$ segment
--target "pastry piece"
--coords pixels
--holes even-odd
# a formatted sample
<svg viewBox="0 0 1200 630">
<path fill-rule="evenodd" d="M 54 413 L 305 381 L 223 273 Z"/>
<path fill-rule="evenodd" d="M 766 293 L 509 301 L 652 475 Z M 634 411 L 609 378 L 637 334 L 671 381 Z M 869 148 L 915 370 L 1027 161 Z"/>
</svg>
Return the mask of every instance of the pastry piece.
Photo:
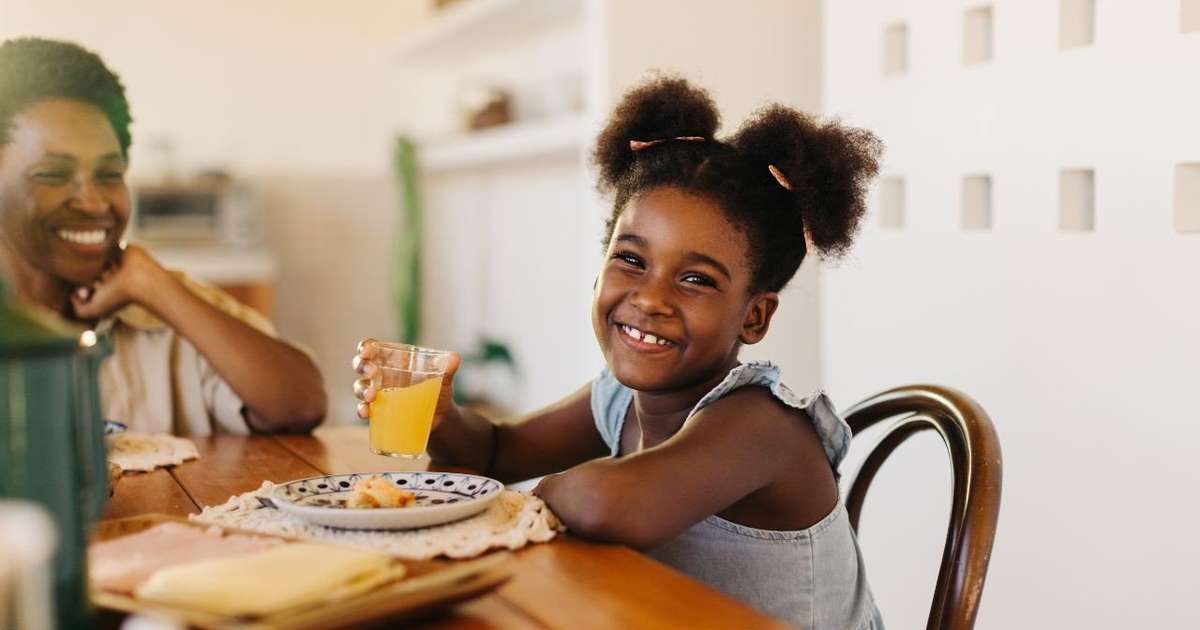
<svg viewBox="0 0 1200 630">
<path fill-rule="evenodd" d="M 187 608 L 221 615 L 258 617 L 289 609 L 317 604 L 351 595 L 403 576 L 404 568 L 384 554 L 334 546 L 300 543 L 293 543 L 254 553 L 175 566 L 158 571 L 135 590 L 135 596 L 143 601 Z"/>
<path fill-rule="evenodd" d="M 198 452 L 194 443 L 185 438 L 162 434 L 146 434 L 128 431 L 106 435 L 108 460 L 118 465 L 125 471 L 151 471 L 158 467 L 177 465 L 198 458 Z"/>
<path fill-rule="evenodd" d="M 415 495 L 411 492 L 402 490 L 389 480 L 380 476 L 373 476 L 355 483 L 351 497 L 347 501 L 347 508 L 397 508 L 409 506 L 415 503 Z"/>
</svg>

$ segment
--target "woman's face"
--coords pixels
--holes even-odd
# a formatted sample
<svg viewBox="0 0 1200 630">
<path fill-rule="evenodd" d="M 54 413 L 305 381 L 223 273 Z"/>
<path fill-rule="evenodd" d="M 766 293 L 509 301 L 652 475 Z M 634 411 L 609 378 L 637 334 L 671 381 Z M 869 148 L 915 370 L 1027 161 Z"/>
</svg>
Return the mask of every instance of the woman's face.
<svg viewBox="0 0 1200 630">
<path fill-rule="evenodd" d="M 56 99 L 41 101 L 27 107 L 13 119 L 9 143 L 0 148 L 0 243 L 12 249 L 32 267 L 72 286 L 89 282 L 101 273 L 115 250 L 130 218 L 131 201 L 124 177 L 127 165 L 112 125 L 97 107 L 77 101 Z"/>
<path fill-rule="evenodd" d="M 661 391 L 678 389 L 702 383 L 735 363 L 739 343 L 755 343 L 764 336 L 777 300 L 774 293 L 751 295 L 751 270 L 747 263 L 747 239 L 727 221 L 721 208 L 711 200 L 672 188 L 659 188 L 641 194 L 631 200 L 615 226 L 593 297 L 593 326 L 599 345 L 611 370 L 620 382 L 639 391 Z"/>
</svg>

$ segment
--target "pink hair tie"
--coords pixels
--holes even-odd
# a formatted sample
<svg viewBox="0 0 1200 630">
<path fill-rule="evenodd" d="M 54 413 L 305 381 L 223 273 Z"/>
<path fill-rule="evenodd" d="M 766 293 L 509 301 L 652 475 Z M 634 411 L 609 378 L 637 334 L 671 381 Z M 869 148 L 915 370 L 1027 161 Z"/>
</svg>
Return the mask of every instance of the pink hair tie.
<svg viewBox="0 0 1200 630">
<path fill-rule="evenodd" d="M 637 140 L 630 140 L 630 149 L 636 152 L 661 143 L 669 141 L 686 141 L 693 142 L 698 141 L 703 142 L 707 138 L 696 136 L 683 136 L 672 138 L 647 141 Z"/>
<path fill-rule="evenodd" d="M 792 185 L 781 171 L 774 165 L 768 165 L 768 169 L 770 173 L 781 186 L 788 191 L 792 191 L 793 189 Z"/>
</svg>

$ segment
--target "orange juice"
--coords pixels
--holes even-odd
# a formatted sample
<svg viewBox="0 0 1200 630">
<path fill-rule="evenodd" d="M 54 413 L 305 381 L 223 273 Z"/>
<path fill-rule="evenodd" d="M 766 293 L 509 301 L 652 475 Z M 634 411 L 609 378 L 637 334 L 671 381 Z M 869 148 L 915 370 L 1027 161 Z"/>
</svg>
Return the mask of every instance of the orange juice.
<svg viewBox="0 0 1200 630">
<path fill-rule="evenodd" d="M 417 456 L 425 452 L 431 429 L 432 421 L 442 382 L 442 376 L 437 376 L 413 385 L 402 387 L 386 387 L 380 390 L 370 405 L 369 434 L 371 449 L 377 453 L 390 455 Z"/>
</svg>

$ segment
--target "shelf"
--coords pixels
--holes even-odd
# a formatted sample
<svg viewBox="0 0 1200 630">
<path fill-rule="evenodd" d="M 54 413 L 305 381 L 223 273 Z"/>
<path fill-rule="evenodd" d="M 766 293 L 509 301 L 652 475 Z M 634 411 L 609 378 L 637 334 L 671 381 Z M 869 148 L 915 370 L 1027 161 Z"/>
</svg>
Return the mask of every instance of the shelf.
<svg viewBox="0 0 1200 630">
<path fill-rule="evenodd" d="M 578 116 L 570 116 L 559 119 L 536 123 L 517 123 L 439 141 L 426 141 L 421 143 L 418 155 L 420 167 L 427 172 L 433 172 L 483 166 L 505 161 L 534 159 L 544 157 L 575 154 L 582 148 L 585 128 L 582 118 Z"/>
<path fill-rule="evenodd" d="M 532 32 L 580 14 L 583 0 L 463 0 L 436 14 L 426 23 L 405 34 L 395 54 L 398 64 L 468 52 L 509 40 L 522 38 Z"/>
<path fill-rule="evenodd" d="M 273 281 L 278 271 L 278 261 L 275 256 L 261 249 L 244 249 L 225 246 L 178 245 L 143 243 L 165 268 L 183 270 L 194 278 L 215 284 L 237 284 Z"/>
</svg>

